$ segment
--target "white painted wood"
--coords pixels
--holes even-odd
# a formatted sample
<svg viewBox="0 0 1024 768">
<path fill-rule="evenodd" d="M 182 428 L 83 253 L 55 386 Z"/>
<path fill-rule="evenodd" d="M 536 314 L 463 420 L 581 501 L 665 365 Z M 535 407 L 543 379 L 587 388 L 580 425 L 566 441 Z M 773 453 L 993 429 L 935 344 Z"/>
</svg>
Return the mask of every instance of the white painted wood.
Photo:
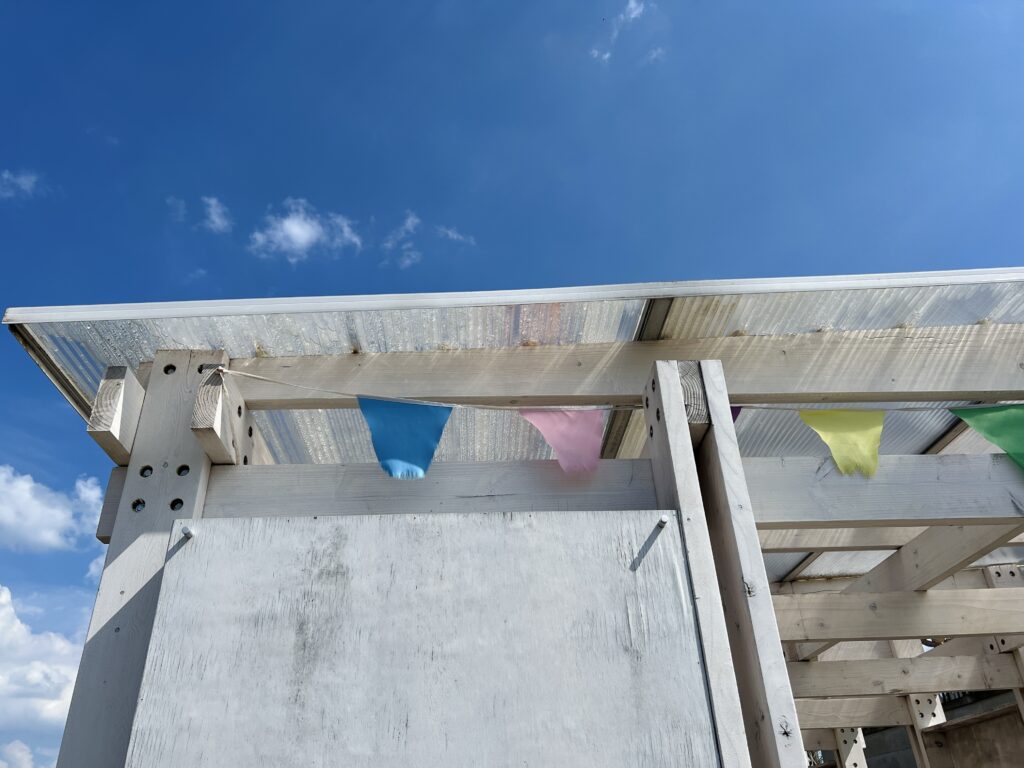
<svg viewBox="0 0 1024 768">
<path fill-rule="evenodd" d="M 155 371 L 149 382 L 84 649 L 57 764 L 59 768 L 109 768 L 123 765 L 145 660 L 172 520 L 200 515 L 209 474 L 209 461 L 190 429 L 194 398 L 201 377 L 196 368 L 202 363 L 223 363 L 223 353 L 171 351 L 158 353 Z M 137 513 L 133 508 L 135 500 L 145 500 L 145 508 Z M 178 476 L 178 466 L 189 466 L 187 475 Z M 180 498 L 181 508 L 173 511 L 171 503 Z"/>
<path fill-rule="evenodd" d="M 824 750 L 829 751 L 834 751 L 836 747 L 835 733 L 833 729 L 801 729 L 801 736 L 804 749 L 808 751 Z"/>
<path fill-rule="evenodd" d="M 96 537 L 101 543 L 108 544 L 111 536 L 126 477 L 127 468 L 118 466 L 112 469 L 108 481 L 97 524 Z"/>
<path fill-rule="evenodd" d="M 512 512 L 546 510 L 658 509 L 649 460 L 618 461 L 605 459 L 592 474 L 566 475 L 555 461 L 474 463 L 437 462 L 423 480 L 403 481 L 388 477 L 377 464 L 335 465 L 287 465 L 246 467 L 220 466 L 213 468 L 204 511 L 204 517 L 291 516 L 334 514 L 375 514 L 448 512 Z"/>
<path fill-rule="evenodd" d="M 859 593 L 780 595 L 773 596 L 782 641 L 827 641 L 877 639 L 910 639 L 935 636 L 953 637 L 1024 633 L 1024 590 L 933 590 L 924 592 Z"/>
<path fill-rule="evenodd" d="M 1024 588 L 1024 576 L 1021 572 L 1019 565 L 1002 565 L 1000 566 L 989 566 L 982 569 L 987 585 L 992 588 Z M 998 635 L 992 638 L 992 642 L 1000 653 L 1007 653 L 1024 646 L 1024 635 Z"/>
<path fill-rule="evenodd" d="M 903 725 L 910 725 L 910 718 L 902 698 L 890 696 L 879 696 L 844 699 L 799 699 L 796 703 L 798 715 L 803 728 L 810 729 L 850 727 L 850 723 L 860 723 L 860 727 L 881 727 Z"/>
<path fill-rule="evenodd" d="M 224 375 L 215 371 L 206 374 L 200 385 L 196 396 L 191 425 L 192 431 L 214 464 L 240 464 L 242 453 L 239 439 L 242 432 L 243 407 L 241 401 L 233 395 L 232 387 L 224 381 Z"/>
<path fill-rule="evenodd" d="M 700 366 L 711 424 L 696 452 L 697 468 L 724 609 L 752 764 L 766 768 L 804 768 L 806 762 L 798 732 L 797 715 L 778 632 L 766 573 L 730 409 L 722 365 L 716 361 L 702 361 Z"/>
<path fill-rule="evenodd" d="M 932 656 L 925 654 L 914 658 L 883 658 L 870 660 L 793 662 L 787 664 L 795 697 L 806 698 L 850 697 L 877 695 L 907 695 L 918 691 L 981 690 L 1003 690 L 1021 686 L 1021 675 L 1009 654 L 1001 654 L 974 656 Z"/>
<path fill-rule="evenodd" d="M 307 387 L 344 393 L 431 399 L 469 404 L 533 405 L 636 404 L 642 374 L 655 360 L 722 360 L 732 403 L 1014 399 L 1024 391 L 1024 371 L 1017 366 L 1023 330 L 1011 325 L 894 329 L 867 333 L 825 332 L 774 337 L 756 336 L 505 349 L 361 354 L 316 357 L 235 359 L 231 369 Z M 252 409 L 340 408 L 356 406 L 353 398 L 250 379 L 238 380 L 242 396 Z"/>
<path fill-rule="evenodd" d="M 938 526 L 927 529 L 845 588 L 844 592 L 882 592 L 912 590 L 926 590 L 939 583 L 1024 531 L 1024 524 L 1004 525 Z M 798 647 L 799 658 L 804 659 L 815 657 L 828 646 Z"/>
<path fill-rule="evenodd" d="M 922 527 L 863 527 L 865 528 L 775 529 L 759 530 L 758 534 L 762 550 L 766 553 L 863 551 L 894 550 L 902 546 L 926 529 Z"/>
<path fill-rule="evenodd" d="M 511 515 L 462 514 L 188 520 L 194 538 L 183 541 L 180 525 L 172 535 L 144 683 L 126 765 L 130 768 L 329 766 L 591 766 L 601 768 L 735 765 L 718 759 L 678 525 L 659 528 L 660 511 L 526 513 Z M 498 581 L 481 578 L 487 572 L 502 574 Z"/>
<path fill-rule="evenodd" d="M 678 510 L 687 567 L 686 574 L 695 603 L 716 733 L 724 766 L 751 766 L 744 723 L 709 533 L 703 505 L 678 364 L 671 361 L 658 361 L 652 366 L 643 390 L 644 413 L 656 495 L 659 506 Z"/>
<path fill-rule="evenodd" d="M 842 727 L 834 730 L 835 737 L 837 745 L 836 750 L 836 755 L 840 768 L 867 768 L 867 760 L 865 750 L 865 739 L 861 728 Z"/>
<path fill-rule="evenodd" d="M 744 469 L 759 528 L 819 528 L 889 526 L 893 527 L 1024 522 L 1024 473 L 1008 457 L 1000 455 L 917 455 L 880 457 L 878 473 L 872 478 L 839 475 L 831 459 L 801 458 L 744 458 Z"/>
<path fill-rule="evenodd" d="M 87 426 L 87 432 L 117 465 L 124 466 L 128 464 L 143 402 L 145 391 L 132 371 L 125 366 L 109 367 L 99 385 Z"/>
</svg>

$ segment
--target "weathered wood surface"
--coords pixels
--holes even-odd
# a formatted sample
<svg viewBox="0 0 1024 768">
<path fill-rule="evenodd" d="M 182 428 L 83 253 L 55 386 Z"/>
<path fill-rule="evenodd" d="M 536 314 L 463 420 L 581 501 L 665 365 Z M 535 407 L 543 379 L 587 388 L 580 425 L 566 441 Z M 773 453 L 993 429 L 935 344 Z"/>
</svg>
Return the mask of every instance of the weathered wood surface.
<svg viewBox="0 0 1024 768">
<path fill-rule="evenodd" d="M 568 510 L 657 509 L 649 460 L 619 461 L 601 461 L 595 472 L 582 475 L 566 475 L 555 461 L 474 463 L 436 462 L 423 480 L 403 481 L 388 477 L 377 464 L 331 465 L 281 465 L 261 467 L 218 466 L 213 468 L 204 511 L 205 517 L 239 517 L 243 516 L 453 512 L 517 512 L 539 510 Z"/>
<path fill-rule="evenodd" d="M 769 585 L 745 479 L 721 364 L 716 361 L 702 361 L 701 366 L 711 424 L 696 454 L 698 475 L 724 608 L 752 764 L 765 768 L 805 768 L 806 760 L 798 732 L 797 715 L 776 622 Z"/>
<path fill-rule="evenodd" d="M 1010 654 L 987 654 L 979 656 L 919 656 L 915 658 L 888 658 L 850 661 L 788 662 L 788 668 L 795 696 L 802 698 L 852 697 L 878 695 L 905 695 L 921 691 L 972 690 L 1003 690 L 1022 686 L 1021 676 Z"/>
<path fill-rule="evenodd" d="M 925 592 L 910 592 L 777 595 L 773 597 L 782 641 L 827 641 L 885 639 L 909 639 L 937 636 L 953 637 L 1024 633 L 1024 589 L 987 589 L 983 590 L 933 590 Z"/>
<path fill-rule="evenodd" d="M 99 385 L 87 425 L 87 432 L 118 466 L 128 466 L 145 393 L 143 388 L 132 371 L 124 366 L 113 366 L 108 368 Z"/>
<path fill-rule="evenodd" d="M 744 469 L 758 526 L 762 528 L 822 528 L 876 526 L 917 526 L 1024 522 L 1024 472 L 1005 455 L 922 455 L 918 456 L 881 456 L 875 478 L 840 475 L 831 459 L 807 458 L 748 458 L 744 460 Z"/>
<path fill-rule="evenodd" d="M 1024 370 L 1020 369 L 1022 328 L 1014 325 L 977 325 L 946 328 L 897 329 L 866 332 L 824 332 L 775 337 L 757 336 L 487 350 L 355 354 L 342 356 L 233 359 L 231 369 L 310 387 L 352 394 L 374 393 L 385 396 L 414 397 L 471 404 L 540 405 L 600 404 L 637 404 L 644 373 L 655 360 L 722 360 L 733 403 L 925 400 L 1012 400 L 1024 390 Z M 352 398 L 246 378 L 239 383 L 244 400 L 254 409 L 356 407 Z"/>
<path fill-rule="evenodd" d="M 647 425 L 648 445 L 656 496 L 660 507 L 679 510 L 678 520 L 686 553 L 687 576 L 695 604 L 700 630 L 699 639 L 702 650 L 702 661 L 708 671 L 708 686 L 717 739 L 725 766 L 751 766 L 742 710 L 706 513 L 704 509 L 684 396 L 677 363 L 673 361 L 657 361 L 651 368 L 643 390 L 644 418 Z"/>
<path fill-rule="evenodd" d="M 126 467 L 116 466 L 111 470 L 101 507 L 100 515 L 97 524 L 96 537 L 101 543 L 109 544 L 112 533 L 126 478 Z"/>
<path fill-rule="evenodd" d="M 123 766 L 140 686 L 167 548 L 168 533 L 174 520 L 200 515 L 209 475 L 209 460 L 190 430 L 195 393 L 200 380 L 198 365 L 223 362 L 222 353 L 182 351 L 158 352 L 157 371 L 149 382 L 89 627 L 58 759 L 58 768 L 107 768 Z M 145 509 L 133 510 L 135 500 L 145 501 Z M 190 469 L 185 475 L 177 472 L 182 465 Z"/>
<path fill-rule="evenodd" d="M 130 768 L 253 766 L 402 766 L 559 765 L 632 767 L 720 765 L 677 524 L 658 529 L 659 511 L 637 511 L 233 519 L 189 521 L 195 537 L 183 540 L 179 524 L 172 534 L 147 667 L 127 762 Z"/>
<path fill-rule="evenodd" d="M 860 723 L 859 727 L 881 727 L 912 724 L 903 697 L 879 696 L 844 699 L 799 699 L 796 703 L 798 715 L 803 728 L 810 729 L 850 727 L 854 723 Z"/>
</svg>

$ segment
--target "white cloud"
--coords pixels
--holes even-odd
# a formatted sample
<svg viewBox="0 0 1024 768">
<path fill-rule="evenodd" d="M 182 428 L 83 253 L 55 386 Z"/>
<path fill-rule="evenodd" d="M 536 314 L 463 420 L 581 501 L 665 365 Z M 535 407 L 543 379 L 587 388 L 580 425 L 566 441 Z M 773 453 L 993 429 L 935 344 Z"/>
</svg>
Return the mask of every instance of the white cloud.
<svg viewBox="0 0 1024 768">
<path fill-rule="evenodd" d="M 651 63 L 664 60 L 666 56 L 666 50 L 662 47 L 655 47 L 650 50 L 645 58 L 646 63 Z"/>
<path fill-rule="evenodd" d="M 105 562 L 106 553 L 104 552 L 92 560 L 88 567 L 86 578 L 90 583 L 98 584 Z"/>
<path fill-rule="evenodd" d="M 0 729 L 6 732 L 58 734 L 66 717 L 82 648 L 63 635 L 52 632 L 35 632 L 18 616 L 9 588 L 0 584 Z M 0 753 L 10 766 L 25 765 L 14 760 L 25 757 L 25 749 L 13 747 L 11 742 Z"/>
<path fill-rule="evenodd" d="M 621 13 L 613 20 L 611 40 L 614 43 L 621 31 L 643 15 L 646 9 L 646 4 L 645 0 L 627 0 L 627 4 Z"/>
<path fill-rule="evenodd" d="M 201 198 L 206 210 L 206 215 L 202 225 L 210 231 L 219 234 L 229 233 L 233 227 L 233 221 L 226 206 L 217 197 L 205 196 Z"/>
<path fill-rule="evenodd" d="M 36 550 L 68 549 L 73 546 L 78 536 L 95 530 L 102 502 L 102 490 L 96 477 L 82 478 L 77 481 L 73 495 L 53 490 L 26 474 L 20 474 L 8 465 L 0 465 L 0 547 L 18 550 Z"/>
<path fill-rule="evenodd" d="M 182 281 L 186 284 L 190 284 L 203 279 L 209 274 L 206 269 L 201 267 L 192 270 L 186 274 Z"/>
<path fill-rule="evenodd" d="M 5 169 L 0 172 L 0 199 L 29 198 L 41 193 L 42 189 L 39 176 L 36 172 L 24 171 L 15 172 Z"/>
<path fill-rule="evenodd" d="M 592 48 L 590 52 L 591 57 L 603 63 L 607 63 L 611 57 L 611 51 L 601 51 L 596 48 Z"/>
<path fill-rule="evenodd" d="M 180 223 L 185 221 L 187 212 L 185 201 L 174 196 L 168 196 L 164 199 L 168 209 L 168 215 L 173 222 Z"/>
<path fill-rule="evenodd" d="M 19 740 L 15 740 L 1 747 L 0 748 L 0 768 L 35 768 L 34 757 L 29 747 L 23 742 Z"/>
<path fill-rule="evenodd" d="M 387 250 L 392 250 L 398 245 L 409 239 L 417 230 L 422 221 L 417 214 L 411 211 L 406 211 L 406 216 L 402 224 L 396 229 L 389 233 L 383 242 L 381 247 Z"/>
<path fill-rule="evenodd" d="M 409 242 L 405 242 L 402 246 L 399 254 L 397 258 L 397 264 L 400 269 L 406 269 L 422 261 L 422 253 L 416 249 L 413 243 Z"/>
<path fill-rule="evenodd" d="M 259 256 L 267 258 L 280 254 L 293 264 L 304 261 L 313 250 L 340 251 L 347 247 L 361 249 L 362 241 L 351 220 L 341 214 L 328 212 L 322 215 L 303 198 L 289 198 L 284 201 L 282 214 L 268 214 L 265 218 L 263 228 L 250 234 L 250 249 Z"/>
<path fill-rule="evenodd" d="M 471 235 L 467 235 L 460 232 L 454 227 L 437 226 L 436 230 L 439 236 L 456 242 L 464 243 L 475 247 L 476 243 L 475 238 Z"/>
</svg>

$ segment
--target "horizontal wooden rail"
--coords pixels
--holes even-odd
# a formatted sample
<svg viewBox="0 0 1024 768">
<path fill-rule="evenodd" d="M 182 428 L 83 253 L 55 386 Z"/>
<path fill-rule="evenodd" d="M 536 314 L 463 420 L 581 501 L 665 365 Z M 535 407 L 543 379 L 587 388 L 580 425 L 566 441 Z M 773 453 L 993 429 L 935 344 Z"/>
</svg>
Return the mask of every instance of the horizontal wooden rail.
<svg viewBox="0 0 1024 768">
<path fill-rule="evenodd" d="M 813 333 L 784 336 L 760 336 L 503 349 L 355 354 L 341 356 L 235 359 L 231 369 L 310 388 L 306 390 L 251 378 L 239 383 L 240 392 L 250 409 L 355 408 L 355 400 L 340 393 L 423 398 L 471 404 L 511 405 L 638 404 L 647 371 L 655 360 L 722 360 L 732 403 L 1014 399 L 1024 394 L 1024 370 L 1020 366 L 1024 325 L 980 325 L 961 327 Z"/>
<path fill-rule="evenodd" d="M 817 729 L 850 727 L 853 723 L 858 727 L 881 727 L 913 724 L 905 699 L 893 696 L 876 696 L 871 697 L 840 699 L 800 699 L 796 701 L 798 717 L 801 728 L 811 730 Z"/>
<path fill-rule="evenodd" d="M 825 593 L 794 595 L 775 595 L 773 599 L 782 641 L 832 641 L 890 639 L 910 639 L 935 636 L 956 637 L 1024 633 L 1024 589 L 986 589 L 982 590 L 935 590 L 923 592 L 853 593 Z"/>
<path fill-rule="evenodd" d="M 978 656 L 946 656 L 843 661 L 791 662 L 787 664 L 794 695 L 799 698 L 832 697 L 854 697 L 878 695 L 905 695 L 922 691 L 945 691 L 1006 690 L 1023 686 L 1021 675 L 1011 654 L 986 654 Z"/>
</svg>

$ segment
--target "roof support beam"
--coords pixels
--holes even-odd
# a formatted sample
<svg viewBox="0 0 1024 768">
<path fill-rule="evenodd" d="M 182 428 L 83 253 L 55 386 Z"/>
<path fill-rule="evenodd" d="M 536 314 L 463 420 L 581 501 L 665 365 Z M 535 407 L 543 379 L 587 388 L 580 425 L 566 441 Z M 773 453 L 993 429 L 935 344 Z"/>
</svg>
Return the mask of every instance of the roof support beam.
<svg viewBox="0 0 1024 768">
<path fill-rule="evenodd" d="M 1024 394 L 1023 325 L 976 326 L 855 332 L 825 332 L 784 336 L 746 337 L 430 352 L 355 354 L 341 356 L 235 359 L 230 369 L 284 382 L 288 385 L 247 378 L 239 380 L 239 392 L 251 409 L 355 408 L 354 394 L 418 398 L 482 405 L 638 405 L 645 373 L 656 360 L 721 359 L 732 404 L 909 400 L 1012 400 Z"/>
</svg>

